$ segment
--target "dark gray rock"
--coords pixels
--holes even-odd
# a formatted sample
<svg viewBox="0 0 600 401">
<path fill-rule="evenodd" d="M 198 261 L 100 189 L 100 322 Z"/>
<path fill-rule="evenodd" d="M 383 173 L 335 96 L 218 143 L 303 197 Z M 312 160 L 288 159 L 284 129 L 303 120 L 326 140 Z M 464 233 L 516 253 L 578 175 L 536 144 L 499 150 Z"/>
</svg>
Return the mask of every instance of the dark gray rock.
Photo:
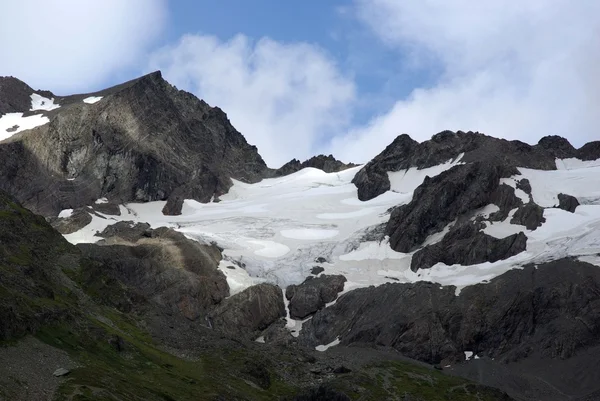
<svg viewBox="0 0 600 401">
<path fill-rule="evenodd" d="M 30 95 L 34 93 L 34 90 L 26 84 L 18 79 L 13 77 L 0 77 L 0 115 L 8 113 L 23 112 L 29 111 L 31 108 L 31 100 Z"/>
<path fill-rule="evenodd" d="M 560 193 L 558 196 L 559 203 L 558 207 L 561 209 L 574 213 L 576 209 L 580 204 L 576 197 L 569 195 Z"/>
<path fill-rule="evenodd" d="M 118 238 L 130 242 L 136 242 L 143 237 L 151 237 L 151 233 L 152 231 L 148 223 L 136 223 L 132 221 L 121 221 L 108 226 L 101 232 L 96 235 L 105 239 L 114 238 Z"/>
<path fill-rule="evenodd" d="M 64 218 L 53 218 L 47 219 L 50 223 L 56 230 L 62 234 L 70 234 L 80 230 L 92 222 L 92 216 L 86 208 L 80 208 L 73 211 L 70 217 Z"/>
<path fill-rule="evenodd" d="M 322 275 L 315 278 L 310 277 L 300 285 L 290 285 L 286 290 L 286 298 L 290 301 L 289 304 L 290 317 L 294 319 L 301 320 L 323 308 L 326 304 L 335 300 L 339 292 L 343 291 L 345 282 L 347 281 L 345 277 L 341 275 Z"/>
<path fill-rule="evenodd" d="M 570 145 L 566 139 L 558 137 L 545 137 L 541 139 L 539 144 L 534 146 L 518 141 L 508 141 L 487 136 L 479 133 L 444 131 L 433 136 L 431 140 L 420 143 L 413 140 L 407 135 L 400 135 L 380 154 L 371 161 L 355 176 L 353 183 L 357 186 L 359 199 L 364 201 L 375 197 L 390 189 L 390 183 L 387 175 L 387 171 L 399 171 L 414 167 L 421 169 L 441 164 L 457 158 L 460 154 L 464 154 L 461 161 L 467 163 L 479 162 L 494 165 L 525 167 L 547 170 L 556 169 L 555 157 L 577 157 L 577 151 Z"/>
<path fill-rule="evenodd" d="M 134 226 L 131 234 L 116 234 L 96 244 L 83 244 L 77 245 L 83 256 L 88 260 L 82 273 L 85 284 L 96 288 L 96 293 L 105 294 L 102 301 L 125 312 L 129 312 L 144 304 L 151 303 L 169 313 L 175 313 L 193 321 L 207 315 L 208 311 L 225 299 L 230 293 L 224 274 L 217 269 L 221 256 L 218 249 L 210 245 L 204 245 L 186 238 L 182 234 L 166 228 L 151 231 L 151 236 L 136 237 Z"/>
<path fill-rule="evenodd" d="M 454 167 L 433 178 L 426 177 L 422 185 L 415 190 L 412 201 L 408 204 L 395 208 L 392 212 L 385 231 L 390 237 L 390 244 L 393 249 L 400 252 L 409 252 L 414 250 L 431 234 L 442 231 L 445 226 L 459 217 L 471 214 L 475 210 L 494 203 L 499 206 L 501 215 L 507 215 L 511 209 L 522 203 L 514 194 L 514 190 L 506 185 L 499 185 L 499 180 L 519 173 L 516 169 L 507 167 L 477 162 Z"/>
<path fill-rule="evenodd" d="M 519 189 L 523 190 L 526 194 L 531 195 L 532 190 L 531 185 L 528 179 L 524 178 L 516 182 L 516 188 Z"/>
<path fill-rule="evenodd" d="M 339 172 L 358 165 L 351 163 L 344 163 L 336 159 L 331 154 L 327 156 L 322 155 L 315 156 L 303 162 L 296 159 L 292 160 L 273 172 L 272 176 L 276 177 L 288 175 L 296 172 L 304 168 L 310 167 L 320 169 L 327 173 Z"/>
<path fill-rule="evenodd" d="M 274 285 L 263 283 L 249 288 L 224 300 L 211 314 L 212 327 L 216 330 L 230 336 L 237 338 L 253 339 L 262 331 L 278 320 L 286 315 L 282 292 L 280 288 Z"/>
<path fill-rule="evenodd" d="M 453 286 L 446 287 L 424 282 L 412 284 L 391 284 L 354 290 L 345 294 L 332 306 L 316 313 L 311 320 L 305 323 L 300 334 L 300 342 L 311 345 L 327 344 L 339 336 L 342 344 L 367 343 L 393 347 L 405 355 L 429 363 L 447 362 L 464 360 L 463 351 L 469 351 L 505 362 L 521 360 L 534 354 L 541 365 L 570 358 L 586 348 L 600 344 L 600 270 L 590 264 L 569 259 L 563 259 L 541 265 L 512 270 L 494 279 L 488 284 L 481 284 L 465 287 L 457 297 Z"/>
<path fill-rule="evenodd" d="M 527 203 L 527 204 L 520 206 L 514 214 L 510 222 L 512 224 L 516 224 L 523 225 L 530 230 L 534 230 L 542 225 L 546 220 L 543 216 L 544 210 L 545 209 L 532 202 Z"/>
<path fill-rule="evenodd" d="M 411 270 L 415 272 L 420 269 L 427 269 L 440 262 L 450 265 L 456 264 L 469 265 L 506 259 L 524 251 L 526 247 L 527 238 L 522 232 L 500 239 L 488 235 L 479 230 L 479 224 L 465 224 L 449 231 L 439 243 L 429 245 L 421 249 L 414 254 L 411 261 Z"/>
<path fill-rule="evenodd" d="M 321 273 L 325 270 L 323 267 L 319 266 L 314 266 L 311 270 L 311 274 L 316 275 L 320 274 Z"/>
<path fill-rule="evenodd" d="M 0 188 L 12 194 L 27 207 L 46 216 L 55 216 L 60 210 L 91 205 L 97 199 L 105 197 L 118 204 L 131 201 L 142 202 L 171 199 L 166 211 L 171 214 L 180 213 L 181 198 L 192 197 L 204 202 L 227 191 L 233 178 L 246 182 L 258 182 L 269 170 L 259 154 L 230 123 L 225 113 L 219 108 L 210 106 L 189 93 L 178 90 L 163 80 L 159 71 L 96 94 L 104 96 L 101 102 L 91 105 L 78 101 L 63 105 L 49 114 L 50 123 L 19 134 L 0 144 L 0 159 L 8 161 L 0 166 Z"/>
<path fill-rule="evenodd" d="M 95 204 L 92 206 L 94 211 L 97 212 L 107 215 L 114 216 L 120 216 L 121 214 L 120 208 L 119 205 L 111 202 L 107 202 L 109 203 L 101 203 Z"/>
</svg>

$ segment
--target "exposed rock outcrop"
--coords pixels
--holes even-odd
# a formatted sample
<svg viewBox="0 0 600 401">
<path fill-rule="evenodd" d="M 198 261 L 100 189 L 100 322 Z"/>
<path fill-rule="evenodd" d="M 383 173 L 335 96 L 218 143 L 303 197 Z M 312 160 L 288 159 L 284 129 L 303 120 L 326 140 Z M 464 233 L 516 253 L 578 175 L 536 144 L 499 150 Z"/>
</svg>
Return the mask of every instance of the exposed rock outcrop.
<svg viewBox="0 0 600 401">
<path fill-rule="evenodd" d="M 232 184 L 230 178 L 248 182 L 257 182 L 269 171 L 258 153 L 230 123 L 224 112 L 216 107 L 211 107 L 191 94 L 178 90 L 163 80 L 160 72 L 156 72 L 99 93 L 103 98 L 99 103 L 67 102 L 52 113 L 50 123 L 18 134 L 0 144 L 0 159 L 8 161 L 0 167 L 0 188 L 12 194 L 30 209 L 48 216 L 56 216 L 59 211 L 93 204 L 95 200 L 105 197 L 114 202 L 169 200 L 168 214 L 178 214 L 183 197 L 191 197 L 204 202 L 227 191 Z"/>
<path fill-rule="evenodd" d="M 170 229 L 162 228 L 155 230 L 149 230 L 142 225 L 126 228 L 126 222 L 110 231 L 105 230 L 103 235 L 113 235 L 97 244 L 81 244 L 77 246 L 89 261 L 83 273 L 87 285 L 100 285 L 99 291 L 106 294 L 105 302 L 122 310 L 128 312 L 147 302 L 151 302 L 170 313 L 178 313 L 190 320 L 196 320 L 206 315 L 210 309 L 225 299 L 230 293 L 224 274 L 217 270 L 221 255 L 216 247 L 201 244 L 186 238 L 181 234 Z M 124 286 L 129 289 L 125 292 L 118 290 Z"/>
<path fill-rule="evenodd" d="M 302 320 L 321 309 L 328 303 L 334 301 L 337 297 L 339 292 L 343 291 L 345 282 L 347 281 L 345 277 L 341 275 L 322 275 L 315 278 L 309 276 L 302 284 L 288 286 L 286 290 L 286 297 L 289 301 L 290 317 L 293 319 Z"/>
<path fill-rule="evenodd" d="M 561 209 L 574 213 L 576 209 L 580 204 L 576 197 L 567 194 L 559 193 L 558 196 L 559 203 L 558 207 Z"/>
<path fill-rule="evenodd" d="M 319 155 L 302 162 L 296 159 L 292 160 L 273 172 L 272 175 L 276 177 L 288 175 L 296 172 L 304 168 L 310 167 L 320 169 L 327 173 L 339 172 L 358 165 L 351 163 L 344 163 L 334 158 L 333 155 Z"/>
<path fill-rule="evenodd" d="M 227 335 L 237 338 L 253 339 L 262 331 L 278 320 L 286 315 L 282 292 L 280 288 L 274 285 L 268 284 L 260 284 L 247 288 L 247 289 L 224 300 L 215 310 L 211 312 L 210 318 L 214 329 Z"/>
<path fill-rule="evenodd" d="M 414 250 L 431 234 L 442 231 L 447 224 L 462 216 L 469 215 L 475 210 L 494 203 L 499 206 L 500 210 L 495 217 L 500 220 L 507 216 L 509 211 L 522 203 L 514 194 L 514 190 L 506 185 L 499 185 L 499 180 L 519 173 L 516 169 L 482 162 L 468 164 L 456 166 L 432 178 L 426 177 L 422 185 L 415 190 L 412 201 L 408 204 L 395 208 L 392 212 L 385 231 L 390 237 L 390 244 L 393 249 L 400 252 L 409 252 Z"/>
<path fill-rule="evenodd" d="M 545 209 L 532 202 L 526 204 L 519 207 L 514 214 L 510 222 L 512 224 L 517 224 L 525 226 L 528 230 L 534 230 L 542 225 L 546 220 L 543 216 L 544 210 Z"/>
<path fill-rule="evenodd" d="M 521 232 L 501 239 L 495 238 L 480 231 L 480 224 L 464 224 L 446 234 L 441 242 L 426 246 L 415 253 L 412 258 L 411 265 L 411 270 L 416 271 L 429 268 L 440 262 L 449 265 L 457 264 L 464 265 L 471 265 L 486 262 L 494 262 L 508 258 L 526 250 L 527 237 Z"/>
<path fill-rule="evenodd" d="M 355 176 L 353 183 L 357 186 L 359 199 L 365 201 L 373 198 L 390 189 L 390 184 L 387 172 L 401 171 L 415 166 L 420 169 L 437 165 L 453 160 L 462 154 L 461 162 L 468 163 L 481 162 L 494 165 L 513 167 L 525 167 L 546 170 L 556 170 L 555 158 L 566 158 L 577 157 L 583 160 L 594 160 L 600 158 L 600 145 L 589 143 L 577 151 L 566 139 L 556 136 L 543 137 L 537 145 L 532 146 L 519 141 L 509 141 L 492 137 L 475 132 L 461 132 L 443 131 L 433 136 L 430 140 L 420 143 L 413 140 L 405 134 L 399 136 L 381 153 L 372 160 Z"/>
<path fill-rule="evenodd" d="M 62 234 L 70 234 L 80 230 L 81 229 L 91 223 L 92 219 L 92 216 L 87 208 L 78 208 L 72 212 L 72 213 L 69 217 L 59 218 L 54 217 L 48 219 L 53 228 Z"/>
<path fill-rule="evenodd" d="M 494 279 L 488 284 L 480 284 L 464 288 L 459 296 L 455 296 L 455 288 L 422 282 L 414 284 L 391 284 L 354 290 L 345 294 L 332 306 L 316 313 L 312 319 L 304 324 L 300 337 L 305 343 L 315 345 L 329 343 L 339 336 L 342 344 L 369 343 L 393 347 L 405 355 L 430 363 L 464 359 L 463 351 L 469 351 L 506 362 L 519 360 L 529 355 L 540 358 L 564 360 L 573 356 L 580 350 L 600 344 L 600 271 L 594 266 L 571 259 L 563 259 L 552 262 L 510 271 Z"/>
</svg>

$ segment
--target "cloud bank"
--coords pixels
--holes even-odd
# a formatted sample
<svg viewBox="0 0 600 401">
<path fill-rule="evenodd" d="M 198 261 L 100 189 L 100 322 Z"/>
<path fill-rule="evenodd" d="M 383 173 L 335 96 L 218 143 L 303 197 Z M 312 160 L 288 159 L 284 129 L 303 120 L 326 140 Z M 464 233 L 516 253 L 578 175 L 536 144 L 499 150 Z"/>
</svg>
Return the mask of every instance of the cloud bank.
<svg viewBox="0 0 600 401">
<path fill-rule="evenodd" d="M 355 96 L 355 86 L 351 79 L 342 74 L 331 57 L 316 46 L 303 43 L 284 44 L 265 37 L 255 42 L 241 34 L 228 41 L 222 41 L 212 36 L 196 35 L 186 35 L 176 44 L 157 51 L 151 59 L 151 69 L 161 69 L 166 79 L 178 87 L 192 92 L 212 105 L 221 107 L 228 115 L 233 124 L 250 142 L 258 147 L 260 153 L 270 166 L 277 167 L 294 158 L 308 158 L 320 150 L 320 144 L 338 132 L 339 128 L 348 126 L 350 108 Z"/>
<path fill-rule="evenodd" d="M 166 0 L 109 0 L 93 1 L 71 0 L 43 1 L 35 0 L 0 1 L 0 48 L 2 52 L 0 59 L 0 75 L 13 75 L 23 80 L 36 89 L 49 89 L 63 94 L 100 85 L 112 74 L 135 65 L 162 30 L 167 15 Z"/>
<path fill-rule="evenodd" d="M 536 143 L 544 135 L 555 134 L 567 137 L 576 145 L 598 138 L 597 133 L 600 126 L 600 76 L 596 71 L 600 56 L 598 41 L 600 34 L 600 3 L 594 0 L 574 2 L 563 0 L 548 0 L 484 2 L 469 0 L 444 1 L 440 0 L 398 1 L 392 0 L 357 0 L 355 13 L 390 50 L 404 53 L 407 64 L 414 68 L 442 67 L 439 79 L 430 87 L 415 89 L 408 98 L 398 100 L 391 109 L 374 118 L 369 124 L 340 133 L 329 146 L 340 157 L 364 162 L 380 151 L 400 133 L 407 133 L 417 140 L 424 140 L 445 129 L 483 132 L 490 135 Z"/>
</svg>

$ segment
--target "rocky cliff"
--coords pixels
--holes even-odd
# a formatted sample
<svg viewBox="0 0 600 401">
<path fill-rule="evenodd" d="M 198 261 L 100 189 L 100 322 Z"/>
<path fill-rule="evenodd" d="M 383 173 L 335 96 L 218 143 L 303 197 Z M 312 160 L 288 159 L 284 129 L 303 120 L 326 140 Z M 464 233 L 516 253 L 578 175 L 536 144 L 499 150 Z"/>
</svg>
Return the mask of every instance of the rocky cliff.
<svg viewBox="0 0 600 401">
<path fill-rule="evenodd" d="M 189 93 L 178 90 L 166 82 L 159 71 L 93 95 L 102 99 L 92 104 L 81 101 L 83 96 L 56 98 L 61 107 L 45 113 L 51 122 L 19 133 L 0 144 L 0 158 L 7 161 L 0 169 L 0 188 L 16 196 L 25 206 L 48 216 L 55 215 L 61 210 L 92 204 L 97 199 L 105 197 L 114 202 L 169 200 L 165 210 L 169 214 L 179 214 L 183 198 L 192 198 L 205 203 L 226 192 L 232 184 L 230 177 L 246 182 L 256 182 L 263 177 L 267 169 L 256 148 L 248 144 L 240 133 L 235 130 L 222 110 L 208 105 Z M 29 88 L 21 83 L 9 80 L 16 89 L 2 95 L 3 99 L 22 99 L 4 106 L 8 111 L 23 109 L 25 97 L 29 95 Z"/>
</svg>

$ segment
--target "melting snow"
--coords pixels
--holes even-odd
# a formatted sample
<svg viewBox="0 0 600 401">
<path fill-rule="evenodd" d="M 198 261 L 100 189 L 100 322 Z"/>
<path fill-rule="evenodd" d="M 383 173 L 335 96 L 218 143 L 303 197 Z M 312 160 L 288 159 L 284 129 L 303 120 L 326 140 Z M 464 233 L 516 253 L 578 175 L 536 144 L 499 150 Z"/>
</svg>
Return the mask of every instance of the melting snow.
<svg viewBox="0 0 600 401">
<path fill-rule="evenodd" d="M 92 104 L 96 103 L 102 99 L 104 97 L 98 96 L 90 96 L 92 97 L 88 97 L 84 99 L 83 98 L 83 102 L 88 104 Z"/>
<path fill-rule="evenodd" d="M 465 155 L 461 153 L 456 159 L 450 160 L 443 164 L 423 169 L 417 169 L 416 167 L 412 167 L 406 170 L 395 172 L 388 172 L 388 176 L 390 183 L 391 190 L 400 193 L 412 193 L 424 180 L 426 176 L 432 177 L 436 176 L 460 163 L 460 159 Z"/>
<path fill-rule="evenodd" d="M 162 226 L 171 227 L 194 239 L 205 242 L 216 241 L 224 250 L 224 259 L 240 261 L 244 268 L 229 269 L 222 266 L 234 294 L 260 281 L 268 281 L 284 287 L 304 281 L 318 257 L 324 257 L 330 263 L 322 264 L 325 274 L 343 274 L 347 279 L 343 292 L 357 288 L 396 282 L 432 281 L 444 285 L 455 285 L 457 294 L 465 286 L 490 280 L 506 271 L 530 263 L 540 263 L 567 256 L 590 258 L 600 252 L 600 166 L 576 169 L 551 171 L 520 169 L 522 174 L 506 181 L 513 187 L 517 179 L 528 178 L 532 187 L 534 200 L 544 206 L 555 206 L 557 193 L 564 192 L 577 197 L 582 203 L 573 214 L 560 209 L 545 209 L 546 222 L 534 231 L 526 230 L 524 226 L 509 224 L 514 210 L 504 222 L 486 222 L 485 233 L 500 238 L 522 231 L 528 236 L 526 251 L 505 260 L 468 266 L 437 264 L 429 269 L 412 272 L 410 266 L 412 254 L 392 251 L 386 238 L 380 242 L 363 240 L 366 231 L 388 221 L 390 207 L 410 201 L 413 192 L 400 193 L 389 191 L 370 201 L 362 202 L 357 199 L 357 190 L 351 181 L 361 166 L 338 173 L 328 174 L 316 169 L 308 168 L 288 176 L 264 180 L 253 185 L 235 181 L 229 193 L 221 197 L 221 202 L 204 204 L 186 199 L 181 216 L 164 216 L 161 212 L 165 202 L 125 205 L 120 216 L 93 217 L 92 223 L 78 232 L 65 237 L 72 242 L 94 242 L 100 239 L 94 234 L 117 220 L 147 222 L 154 228 Z M 424 179 L 425 173 L 404 172 L 403 188 L 413 190 L 418 183 L 417 178 L 408 178 L 407 174 Z M 454 223 L 450 223 L 442 231 L 427 238 L 426 244 L 439 242 Z M 287 326 L 295 333 L 299 332 L 302 323 L 290 319 Z M 443 171 L 456 161 L 432 168 L 426 175 Z M 488 215 L 498 209 L 490 204 L 476 213 Z"/>
<path fill-rule="evenodd" d="M 315 347 L 316 350 L 322 352 L 323 352 L 330 348 L 331 347 L 338 345 L 339 345 L 340 341 L 339 337 L 337 337 L 334 341 L 326 345 L 320 345 Z"/>
<path fill-rule="evenodd" d="M 45 124 L 49 122 L 49 119 L 41 114 L 37 114 L 23 117 L 23 113 L 9 113 L 4 115 L 0 116 L 0 141 L 7 139 L 19 132 L 37 127 Z"/>
<path fill-rule="evenodd" d="M 58 216 L 60 218 L 66 218 L 71 217 L 72 213 L 73 213 L 73 209 L 65 209 L 60 212 Z"/>
<path fill-rule="evenodd" d="M 54 98 L 50 99 L 44 97 L 38 94 L 34 94 L 30 95 L 31 101 L 31 111 L 35 111 L 40 110 L 49 111 L 60 108 L 60 105 L 54 103 Z"/>
</svg>

